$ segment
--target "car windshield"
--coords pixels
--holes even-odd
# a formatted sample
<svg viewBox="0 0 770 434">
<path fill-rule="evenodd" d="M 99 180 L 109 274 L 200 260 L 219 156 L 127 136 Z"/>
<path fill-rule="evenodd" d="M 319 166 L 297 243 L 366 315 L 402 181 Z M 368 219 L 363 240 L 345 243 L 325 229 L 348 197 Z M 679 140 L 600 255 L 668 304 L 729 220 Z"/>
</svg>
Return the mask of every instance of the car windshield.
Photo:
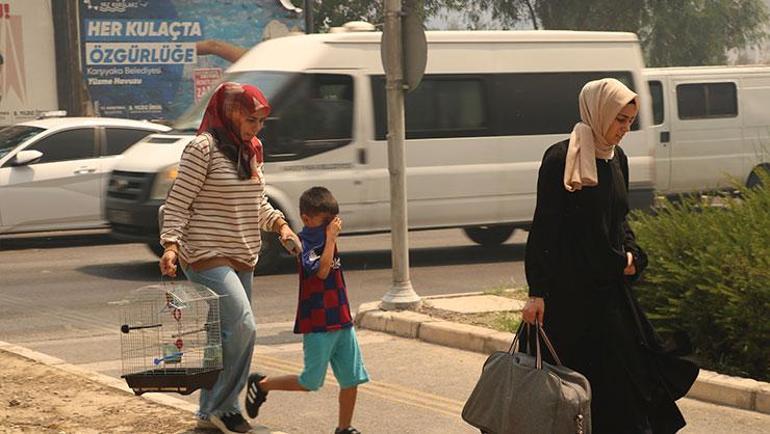
<svg viewBox="0 0 770 434">
<path fill-rule="evenodd" d="M 232 81 L 244 84 L 251 84 L 258 87 L 269 101 L 289 83 L 292 78 L 298 75 L 293 73 L 281 72 L 251 71 L 253 72 L 239 72 L 226 74 L 223 81 Z M 217 86 L 213 86 L 209 92 L 195 105 L 177 119 L 173 126 L 174 130 L 178 132 L 195 132 L 199 126 L 209 100 Z"/>
<path fill-rule="evenodd" d="M 4 157 L 20 144 L 35 135 L 43 131 L 43 128 L 17 125 L 15 126 L 10 126 L 0 129 L 0 159 Z"/>
</svg>

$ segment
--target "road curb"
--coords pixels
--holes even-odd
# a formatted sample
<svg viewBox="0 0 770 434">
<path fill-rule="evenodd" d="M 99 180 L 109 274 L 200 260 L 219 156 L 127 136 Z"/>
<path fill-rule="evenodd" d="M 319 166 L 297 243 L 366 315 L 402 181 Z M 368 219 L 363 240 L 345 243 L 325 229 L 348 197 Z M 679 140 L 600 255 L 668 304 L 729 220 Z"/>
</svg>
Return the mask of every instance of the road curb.
<svg viewBox="0 0 770 434">
<path fill-rule="evenodd" d="M 464 350 L 488 354 L 497 351 L 507 351 L 513 338 L 513 333 L 500 332 L 485 328 L 438 319 L 422 314 L 410 311 L 385 311 L 380 309 L 378 302 L 362 304 L 359 308 L 355 320 L 357 327 L 421 340 L 426 342 Z M 708 402 L 766 414 L 770 414 L 770 384 L 750 379 L 729 376 L 710 371 L 702 370 L 686 397 Z"/>
<path fill-rule="evenodd" d="M 190 413 L 193 416 L 197 410 L 197 405 L 188 402 L 170 395 L 160 394 L 144 394 L 140 396 L 136 396 L 123 380 L 85 369 L 68 363 L 61 359 L 23 347 L 6 342 L 0 340 L 0 351 L 12 354 L 88 380 L 110 389 L 135 397 L 147 400 L 160 405 Z M 261 434 L 287 434 L 279 431 L 272 431 L 266 427 L 259 425 L 250 432 Z"/>
</svg>

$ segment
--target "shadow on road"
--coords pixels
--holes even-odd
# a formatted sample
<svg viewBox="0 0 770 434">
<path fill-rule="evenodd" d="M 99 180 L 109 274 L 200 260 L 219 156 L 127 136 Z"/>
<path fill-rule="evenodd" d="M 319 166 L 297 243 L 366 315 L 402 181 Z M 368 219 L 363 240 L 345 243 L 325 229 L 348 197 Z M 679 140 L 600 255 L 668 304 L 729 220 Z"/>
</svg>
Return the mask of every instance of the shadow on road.
<svg viewBox="0 0 770 434">
<path fill-rule="evenodd" d="M 410 249 L 410 267 L 424 267 L 435 266 L 506 262 L 523 260 L 525 244 L 507 244 L 491 248 L 479 246 L 453 246 Z M 391 267 L 391 250 L 378 250 L 362 252 L 341 253 L 343 265 L 346 270 L 385 269 Z"/>
<path fill-rule="evenodd" d="M 102 264 L 96 265 L 89 265 L 77 268 L 78 271 L 88 275 L 106 279 L 130 281 L 157 283 L 161 282 L 161 275 L 159 269 L 158 261 L 132 261 L 127 263 Z M 184 274 L 180 270 L 178 274 L 178 280 L 185 280 Z"/>
<path fill-rule="evenodd" d="M 520 261 L 524 258 L 525 243 L 511 243 L 492 248 L 479 246 L 457 246 L 418 248 L 410 249 L 410 261 L 411 267 L 422 267 Z M 157 262 L 135 262 L 95 265 L 91 265 L 78 268 L 80 272 L 101 278 L 131 281 L 161 281 Z M 363 271 L 371 269 L 387 269 L 391 267 L 391 250 L 372 250 L 341 253 L 342 260 L 345 270 L 351 270 Z M 296 265 L 292 259 L 287 259 L 270 275 L 292 274 L 296 272 Z M 184 279 L 181 269 L 179 275 Z"/>
<path fill-rule="evenodd" d="M 7 251 L 31 249 L 40 249 L 93 246 L 100 245 L 112 245 L 125 244 L 126 242 L 113 238 L 107 233 L 101 233 L 97 234 L 59 235 L 19 238 L 6 238 L 0 239 L 0 251 Z"/>
</svg>

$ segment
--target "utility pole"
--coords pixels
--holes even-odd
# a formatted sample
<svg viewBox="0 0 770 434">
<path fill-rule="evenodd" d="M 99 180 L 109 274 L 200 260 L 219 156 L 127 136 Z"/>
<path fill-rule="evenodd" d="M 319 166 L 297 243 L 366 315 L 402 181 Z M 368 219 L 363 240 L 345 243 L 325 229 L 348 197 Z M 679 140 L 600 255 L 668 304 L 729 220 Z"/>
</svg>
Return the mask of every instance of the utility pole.
<svg viewBox="0 0 770 434">
<path fill-rule="evenodd" d="M 305 33 L 308 34 L 314 33 L 313 10 L 313 0 L 304 0 L 305 25 Z"/>
<path fill-rule="evenodd" d="M 391 227 L 393 286 L 382 298 L 381 307 L 386 310 L 409 309 L 419 306 L 420 298 L 413 289 L 409 273 L 408 227 L 406 184 L 405 133 L 404 97 L 405 93 L 404 78 L 402 27 L 402 0 L 385 0 L 385 22 L 383 39 L 384 65 L 386 72 L 386 93 L 388 124 L 387 140 L 388 144 L 388 159 L 390 179 Z"/>
<path fill-rule="evenodd" d="M 57 89 L 59 108 L 66 110 L 70 116 L 79 116 L 87 113 L 87 102 L 88 98 L 84 91 L 80 63 L 80 56 L 78 12 L 78 0 L 59 0 L 51 2 L 55 36 L 55 45 Z"/>
</svg>

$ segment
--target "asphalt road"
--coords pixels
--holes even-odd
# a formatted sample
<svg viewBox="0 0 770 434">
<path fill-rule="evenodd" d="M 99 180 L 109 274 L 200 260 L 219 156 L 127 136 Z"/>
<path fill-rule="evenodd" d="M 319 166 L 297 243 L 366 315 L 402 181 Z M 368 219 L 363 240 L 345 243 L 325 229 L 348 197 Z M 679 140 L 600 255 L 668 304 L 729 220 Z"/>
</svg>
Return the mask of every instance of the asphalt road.
<svg viewBox="0 0 770 434">
<path fill-rule="evenodd" d="M 156 259 L 144 245 L 117 243 L 104 236 L 71 238 L 0 240 L 0 339 L 64 359 L 68 362 L 113 376 L 121 374 L 120 339 L 121 310 L 111 302 L 120 300 L 136 288 L 160 281 Z M 359 336 L 365 361 L 373 381 L 361 388 L 354 425 L 370 433 L 477 433 L 459 418 L 460 411 L 478 376 L 485 356 L 360 329 Z M 447 294 L 523 285 L 524 233 L 518 233 L 502 247 L 490 250 L 472 244 L 457 230 L 411 233 L 412 284 L 420 295 Z M 254 306 L 258 323 L 258 340 L 252 367 L 271 375 L 298 373 L 302 366 L 301 339 L 291 331 L 296 299 L 297 278 L 290 263 L 281 274 L 255 277 Z M 385 235 L 343 238 L 339 241 L 353 308 L 364 302 L 379 300 L 391 283 L 389 237 Z M 310 394 L 271 393 L 259 422 L 290 433 L 332 433 L 336 418 L 336 387 L 331 375 L 322 391 Z M 770 416 L 683 399 L 680 404 L 690 424 L 685 433 L 770 433 Z M 197 394 L 184 398 L 195 402 Z"/>
<path fill-rule="evenodd" d="M 0 339 L 12 342 L 46 340 L 112 332 L 119 327 L 119 309 L 109 303 L 123 299 L 135 288 L 160 282 L 157 260 L 145 245 L 118 243 L 103 235 L 59 238 L 0 240 Z M 477 291 L 503 286 L 523 285 L 523 257 L 525 233 L 516 233 L 509 243 L 495 249 L 483 248 L 466 239 L 460 230 L 413 232 L 411 245 L 412 283 L 419 295 L 429 295 Z M 390 287 L 392 280 L 390 265 L 390 237 L 386 234 L 340 238 L 339 246 L 353 308 L 364 302 L 379 300 Z M 273 323 L 293 320 L 296 307 L 297 279 L 293 263 L 286 263 L 279 274 L 255 277 L 253 299 L 257 323 Z"/>
</svg>

